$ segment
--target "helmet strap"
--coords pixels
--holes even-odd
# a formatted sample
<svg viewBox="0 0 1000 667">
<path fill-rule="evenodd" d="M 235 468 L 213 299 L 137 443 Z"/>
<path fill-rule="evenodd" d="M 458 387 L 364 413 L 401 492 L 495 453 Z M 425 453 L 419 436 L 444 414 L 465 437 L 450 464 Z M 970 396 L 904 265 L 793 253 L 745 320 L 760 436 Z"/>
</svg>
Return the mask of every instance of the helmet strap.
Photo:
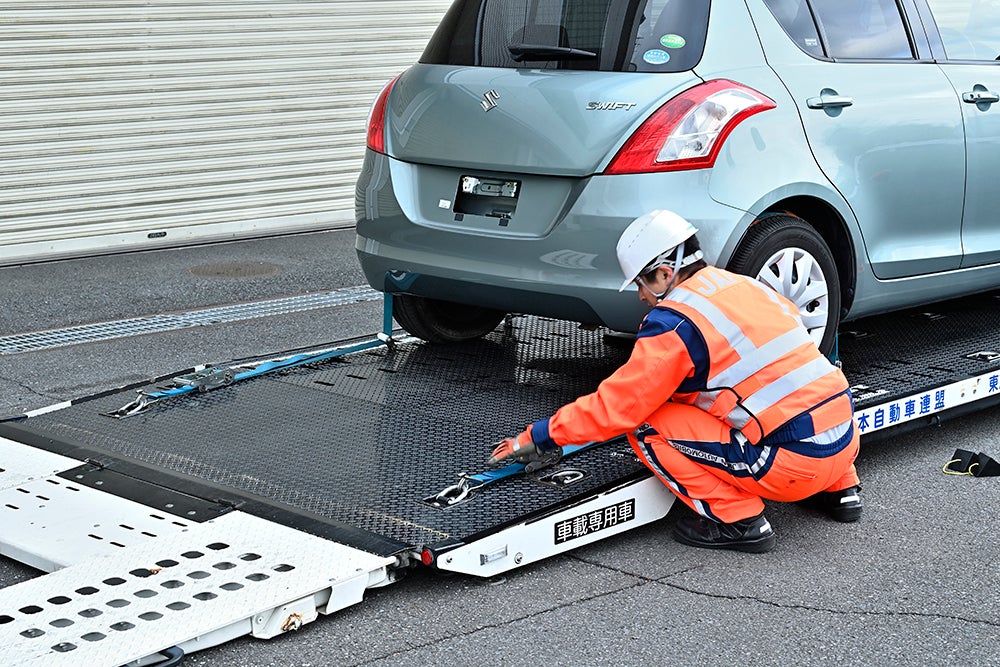
<svg viewBox="0 0 1000 667">
<path fill-rule="evenodd" d="M 657 300 L 663 299 L 674 287 L 677 283 L 680 269 L 681 269 L 684 256 L 685 242 L 683 241 L 676 247 L 674 260 L 672 268 L 672 275 L 665 290 L 660 294 L 655 294 Z"/>
<path fill-rule="evenodd" d="M 679 280 L 679 273 L 681 269 L 701 259 L 703 255 L 701 250 L 697 250 L 690 256 L 685 258 L 684 253 L 686 242 L 682 241 L 673 251 L 674 257 L 672 267 L 672 275 L 665 289 L 659 293 L 655 292 L 646 281 L 641 274 L 636 278 L 658 301 L 663 299 L 676 285 Z M 652 271 L 668 265 L 665 257 L 662 255 L 653 261 L 654 267 Z"/>
<path fill-rule="evenodd" d="M 673 272 L 672 276 L 665 289 L 659 293 L 655 292 L 641 274 L 636 279 L 655 297 L 657 301 L 661 300 L 670 292 L 677 282 L 677 273 L 681 265 L 683 259 L 684 241 L 674 251 L 675 256 L 672 268 Z M 666 261 L 658 264 L 651 270 L 654 271 L 667 265 Z"/>
<path fill-rule="evenodd" d="M 664 298 L 666 294 L 670 291 L 671 287 L 669 285 L 664 291 L 660 293 L 656 293 L 645 279 L 641 276 L 637 276 L 636 280 L 640 282 L 645 289 L 651 293 L 656 299 L 658 301 Z"/>
</svg>

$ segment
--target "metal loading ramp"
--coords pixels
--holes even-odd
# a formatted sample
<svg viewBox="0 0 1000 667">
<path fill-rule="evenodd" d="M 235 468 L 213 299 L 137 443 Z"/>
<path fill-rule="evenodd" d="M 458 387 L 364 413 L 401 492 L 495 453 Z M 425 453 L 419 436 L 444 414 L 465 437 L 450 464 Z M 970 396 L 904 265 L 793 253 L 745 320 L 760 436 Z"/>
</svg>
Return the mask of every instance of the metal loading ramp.
<svg viewBox="0 0 1000 667">
<path fill-rule="evenodd" d="M 247 634 L 266 639 L 296 629 L 318 616 L 358 603 L 368 588 L 391 583 L 390 568 L 396 559 L 377 556 L 238 511 L 219 511 L 201 501 L 175 493 L 158 494 L 152 507 L 75 483 L 76 461 L 0 437 L 0 524 L 2 553 L 52 573 L 0 590 L 0 637 L 5 665 L 152 665 Z"/>
</svg>

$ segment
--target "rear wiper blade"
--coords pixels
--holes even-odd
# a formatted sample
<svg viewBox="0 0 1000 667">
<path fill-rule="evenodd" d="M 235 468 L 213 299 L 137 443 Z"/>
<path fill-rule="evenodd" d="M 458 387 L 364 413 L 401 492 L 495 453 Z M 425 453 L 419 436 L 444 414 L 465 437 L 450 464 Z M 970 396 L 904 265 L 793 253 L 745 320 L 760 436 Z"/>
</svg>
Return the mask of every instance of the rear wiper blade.
<svg viewBox="0 0 1000 667">
<path fill-rule="evenodd" d="M 533 61 L 550 60 L 585 59 L 597 57 L 596 53 L 589 51 L 567 47 L 533 44 L 511 44 L 508 49 L 514 61 L 519 62 L 527 60 Z"/>
</svg>

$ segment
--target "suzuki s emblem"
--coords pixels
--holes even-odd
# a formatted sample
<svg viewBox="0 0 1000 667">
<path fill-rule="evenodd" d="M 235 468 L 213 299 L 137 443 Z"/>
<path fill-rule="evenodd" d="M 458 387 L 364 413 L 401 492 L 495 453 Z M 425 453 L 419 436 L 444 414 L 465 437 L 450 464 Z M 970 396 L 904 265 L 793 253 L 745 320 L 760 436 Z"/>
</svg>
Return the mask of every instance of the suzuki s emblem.
<svg viewBox="0 0 1000 667">
<path fill-rule="evenodd" d="M 492 89 L 483 94 L 483 99 L 480 103 L 486 113 L 497 106 L 497 101 L 500 97 L 500 93 L 494 89 Z"/>
</svg>

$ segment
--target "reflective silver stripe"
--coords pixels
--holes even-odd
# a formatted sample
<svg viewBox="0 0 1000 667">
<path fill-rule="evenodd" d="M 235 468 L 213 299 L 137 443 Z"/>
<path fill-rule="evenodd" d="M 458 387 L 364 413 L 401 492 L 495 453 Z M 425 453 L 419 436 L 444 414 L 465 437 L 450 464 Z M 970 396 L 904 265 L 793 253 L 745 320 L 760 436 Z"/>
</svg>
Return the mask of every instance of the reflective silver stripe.
<svg viewBox="0 0 1000 667">
<path fill-rule="evenodd" d="M 710 411 L 722 391 L 716 387 L 733 388 L 793 350 L 812 341 L 807 332 L 798 326 L 757 348 L 738 326 L 706 297 L 718 290 L 719 286 L 734 283 L 713 271 L 710 275 L 703 275 L 696 284 L 684 284 L 684 289 L 673 290 L 670 299 L 697 310 L 726 340 L 738 356 L 738 361 L 708 379 L 708 385 L 713 390 L 698 392 L 693 404 L 700 409 Z M 809 363 L 762 387 L 744 400 L 722 419 L 734 427 L 742 429 L 751 421 L 752 416 L 763 411 L 812 382 L 836 370 L 825 358 L 819 357 Z M 787 304 L 769 288 L 752 281 L 748 281 L 786 314 L 801 322 L 789 309 Z"/>
<path fill-rule="evenodd" d="M 640 440 L 639 443 L 644 455 L 646 461 L 653 471 L 678 495 L 683 495 L 687 498 L 687 494 L 683 493 L 678 486 L 668 474 L 664 468 L 660 465 L 653 454 L 651 447 L 644 442 Z"/>
<path fill-rule="evenodd" d="M 765 466 L 770 455 L 772 449 L 770 445 L 764 445 L 761 449 L 758 459 L 754 463 L 750 464 L 740 461 L 731 461 L 727 460 L 726 464 L 729 469 L 733 471 L 739 471 L 743 470 L 748 471 L 751 475 L 756 476 L 757 472 Z"/>
<path fill-rule="evenodd" d="M 853 424 L 853 419 L 842 424 L 805 439 L 801 442 L 809 442 L 822 445 L 826 445 L 831 444 L 836 441 L 845 436 Z"/>
<path fill-rule="evenodd" d="M 733 387 L 798 347 L 811 341 L 805 329 L 795 328 L 773 339 L 756 350 L 754 354 L 747 356 L 741 355 L 741 360 L 710 379 L 711 386 L 726 386 Z"/>
<path fill-rule="evenodd" d="M 741 405 L 737 405 L 729 414 L 723 417 L 724 420 L 732 426 L 739 429 L 743 429 L 752 419 L 753 415 Z"/>
<path fill-rule="evenodd" d="M 813 382 L 838 371 L 825 357 L 820 356 L 804 366 L 800 367 L 758 390 L 742 402 L 744 406 L 750 413 L 757 414 Z"/>
<path fill-rule="evenodd" d="M 694 403 L 695 406 L 704 411 L 708 412 L 721 392 L 717 390 L 715 391 L 707 391 L 699 392 L 696 396 Z"/>
<path fill-rule="evenodd" d="M 744 336 L 741 328 L 732 321 L 708 299 L 687 289 L 678 289 L 671 293 L 670 300 L 690 306 L 709 320 L 712 324 L 730 343 L 740 353 L 741 347 L 747 351 L 751 351 L 755 349 L 751 342 Z M 744 344 L 740 345 L 741 340 Z"/>
<path fill-rule="evenodd" d="M 757 348 L 743 332 L 742 328 L 731 320 L 709 300 L 698 294 L 685 290 L 676 290 L 677 296 L 672 295 L 671 299 L 689 306 L 701 313 L 726 340 L 739 356 L 740 361 L 710 378 L 708 385 L 733 387 L 793 349 L 810 341 L 808 333 L 800 328 L 795 328 Z"/>
<path fill-rule="evenodd" d="M 653 455 L 651 447 L 644 442 L 640 440 L 639 444 L 642 450 L 647 463 L 657 476 L 669 486 L 677 496 L 687 498 L 691 501 L 694 508 L 700 515 L 706 518 L 715 519 L 708 510 L 704 501 L 693 498 L 688 494 L 680 489 L 678 485 L 662 466 L 658 463 L 656 459 Z"/>
<path fill-rule="evenodd" d="M 702 516 L 706 518 L 713 519 L 706 508 L 704 501 L 691 498 L 692 502 L 697 512 Z"/>
<path fill-rule="evenodd" d="M 750 468 L 750 472 L 756 477 L 757 472 L 765 465 L 771 451 L 771 445 L 766 445 L 761 449 L 761 453 L 758 459 Z"/>
<path fill-rule="evenodd" d="M 681 444 L 674 440 L 668 440 L 669 444 L 675 449 L 689 458 L 712 463 L 732 471 L 748 471 L 753 474 L 760 470 L 766 463 L 772 449 L 770 445 L 762 446 L 757 460 L 751 464 L 710 453 L 698 448 Z M 748 440 L 743 434 L 736 432 L 735 437 L 743 450 Z"/>
</svg>

